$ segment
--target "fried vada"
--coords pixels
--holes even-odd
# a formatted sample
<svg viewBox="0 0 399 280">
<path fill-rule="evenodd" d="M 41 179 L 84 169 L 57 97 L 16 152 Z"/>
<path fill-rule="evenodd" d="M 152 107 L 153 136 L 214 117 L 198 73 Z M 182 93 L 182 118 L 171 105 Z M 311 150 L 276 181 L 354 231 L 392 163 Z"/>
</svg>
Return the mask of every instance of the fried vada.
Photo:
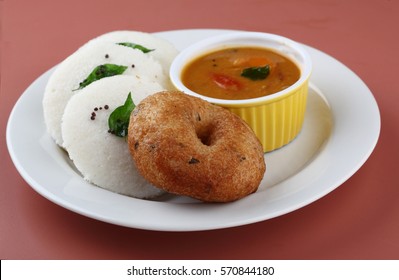
<svg viewBox="0 0 399 280">
<path fill-rule="evenodd" d="M 155 186 L 171 193 L 187 196 L 207 202 L 226 202 L 238 200 L 256 191 L 264 175 L 266 168 L 262 146 L 250 127 L 239 117 L 225 109 L 198 98 L 176 91 L 164 91 L 152 95 L 144 99 L 131 114 L 128 132 L 128 144 L 131 155 L 139 172 L 145 178 Z"/>
</svg>

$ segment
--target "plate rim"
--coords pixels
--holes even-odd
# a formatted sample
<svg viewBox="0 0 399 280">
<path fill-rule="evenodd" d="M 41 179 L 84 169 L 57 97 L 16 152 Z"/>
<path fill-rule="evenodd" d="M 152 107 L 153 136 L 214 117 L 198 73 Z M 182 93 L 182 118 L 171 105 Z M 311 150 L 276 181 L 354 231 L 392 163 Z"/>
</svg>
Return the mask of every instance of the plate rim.
<svg viewBox="0 0 399 280">
<path fill-rule="evenodd" d="M 316 195 L 307 198 L 293 206 L 285 208 L 270 214 L 266 217 L 260 213 L 247 218 L 245 221 L 231 221 L 219 224 L 207 225 L 199 225 L 195 226 L 191 225 L 167 226 L 169 225 L 158 226 L 154 224 L 121 221 L 110 217 L 106 217 L 98 213 L 92 212 L 73 204 L 65 199 L 61 201 L 45 188 L 37 184 L 31 173 L 27 173 L 16 154 L 13 143 L 11 143 L 12 125 L 17 110 L 28 93 L 53 72 L 56 66 L 55 66 L 44 72 L 32 82 L 18 99 L 12 109 L 7 123 L 6 132 L 6 141 L 8 150 L 12 160 L 16 168 L 25 181 L 37 192 L 41 195 L 54 203 L 74 212 L 94 219 L 113 224 L 128 227 L 142 229 L 164 231 L 190 231 L 209 230 L 235 227 L 262 221 L 276 217 L 293 211 L 303 207 L 317 200 L 326 195 L 338 187 L 353 175 L 368 159 L 377 144 L 380 132 L 381 122 L 380 114 L 377 103 L 372 93 L 367 86 L 355 73 L 342 63 L 325 53 L 310 46 L 304 45 L 312 53 L 326 57 L 339 65 L 352 75 L 352 78 L 364 88 L 368 95 L 370 106 L 373 108 L 376 119 L 374 125 L 373 137 L 369 139 L 368 147 L 367 151 L 364 151 L 361 159 L 357 160 L 356 165 L 353 165 L 351 171 L 346 171 L 346 175 L 331 183 Z M 187 32 L 202 33 L 234 32 L 240 30 L 220 29 L 183 29 L 179 30 L 172 30 L 153 33 L 161 37 L 174 35 Z M 137 203 L 142 204 L 143 202 L 152 204 L 158 202 L 142 201 L 136 199 Z M 314 79 L 313 73 L 310 80 L 312 84 Z M 191 206 L 190 208 L 197 209 L 197 206 Z M 290 178 L 286 181 L 295 179 L 296 178 Z M 331 133 L 334 134 L 335 127 Z M 329 138 L 327 142 L 333 141 Z M 232 208 L 229 205 L 225 208 Z M 131 199 L 129 196 L 125 199 Z M 328 143 L 324 144 L 328 147 Z M 319 84 L 315 83 L 316 87 Z M 335 120 L 333 125 L 335 126 Z M 114 195 L 122 196 L 117 194 Z M 240 204 L 240 202 L 235 203 Z"/>
</svg>

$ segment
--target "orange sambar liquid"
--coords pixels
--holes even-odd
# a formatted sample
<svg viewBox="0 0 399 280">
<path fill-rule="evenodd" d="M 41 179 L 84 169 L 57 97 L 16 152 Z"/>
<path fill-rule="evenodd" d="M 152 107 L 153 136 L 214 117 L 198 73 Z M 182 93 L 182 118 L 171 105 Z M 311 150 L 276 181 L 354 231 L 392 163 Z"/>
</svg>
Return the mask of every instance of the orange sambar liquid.
<svg viewBox="0 0 399 280">
<path fill-rule="evenodd" d="M 272 94 L 280 91 L 294 84 L 300 78 L 300 70 L 296 64 L 286 57 L 271 50 L 263 48 L 249 47 L 239 47 L 220 50 L 206 54 L 194 60 L 186 66 L 182 73 L 182 81 L 185 86 L 196 93 L 206 96 L 221 99 L 235 100 L 256 98 Z M 257 80 L 252 80 L 246 77 L 241 76 L 242 71 L 247 68 L 256 67 L 263 67 L 269 64 L 270 70 L 268 75 L 265 79 Z"/>
</svg>

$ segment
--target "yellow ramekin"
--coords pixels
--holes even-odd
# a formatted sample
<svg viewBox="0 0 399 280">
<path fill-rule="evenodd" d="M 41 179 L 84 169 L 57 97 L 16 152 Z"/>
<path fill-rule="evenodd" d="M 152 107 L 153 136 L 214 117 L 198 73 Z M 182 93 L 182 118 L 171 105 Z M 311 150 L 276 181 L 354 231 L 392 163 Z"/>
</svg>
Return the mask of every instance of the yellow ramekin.
<svg viewBox="0 0 399 280">
<path fill-rule="evenodd" d="M 269 152 L 279 148 L 291 142 L 300 132 L 303 124 L 305 112 L 308 89 L 308 83 L 312 68 L 312 63 L 309 55 L 301 45 L 287 38 L 278 35 L 266 33 L 238 31 L 216 36 L 203 40 L 188 47 L 178 54 L 171 65 L 170 72 L 170 77 L 174 86 L 187 94 L 202 98 L 212 103 L 226 108 L 241 117 L 253 130 L 259 139 L 265 152 Z M 244 46 L 263 47 L 275 51 L 292 60 L 300 69 L 301 74 L 299 80 L 289 87 L 283 90 L 273 94 L 257 98 L 238 100 L 228 100 L 213 98 L 201 95 L 189 89 L 182 83 L 181 75 L 186 65 L 200 56 L 223 48 L 240 47 Z"/>
</svg>

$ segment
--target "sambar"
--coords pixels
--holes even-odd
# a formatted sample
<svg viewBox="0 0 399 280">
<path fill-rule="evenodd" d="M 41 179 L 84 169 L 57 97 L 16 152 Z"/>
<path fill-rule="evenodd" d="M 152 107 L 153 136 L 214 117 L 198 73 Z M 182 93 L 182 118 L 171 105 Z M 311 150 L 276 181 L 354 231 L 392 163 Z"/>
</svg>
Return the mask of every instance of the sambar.
<svg viewBox="0 0 399 280">
<path fill-rule="evenodd" d="M 272 94 L 280 91 L 294 84 L 300 77 L 300 70 L 298 66 L 288 58 L 276 52 L 269 49 L 257 47 L 235 47 L 222 49 L 208 53 L 197 58 L 191 62 L 183 69 L 181 78 L 184 85 L 191 90 L 199 94 L 210 97 L 221 99 L 229 99 L 238 100 L 255 98 Z"/>
</svg>

